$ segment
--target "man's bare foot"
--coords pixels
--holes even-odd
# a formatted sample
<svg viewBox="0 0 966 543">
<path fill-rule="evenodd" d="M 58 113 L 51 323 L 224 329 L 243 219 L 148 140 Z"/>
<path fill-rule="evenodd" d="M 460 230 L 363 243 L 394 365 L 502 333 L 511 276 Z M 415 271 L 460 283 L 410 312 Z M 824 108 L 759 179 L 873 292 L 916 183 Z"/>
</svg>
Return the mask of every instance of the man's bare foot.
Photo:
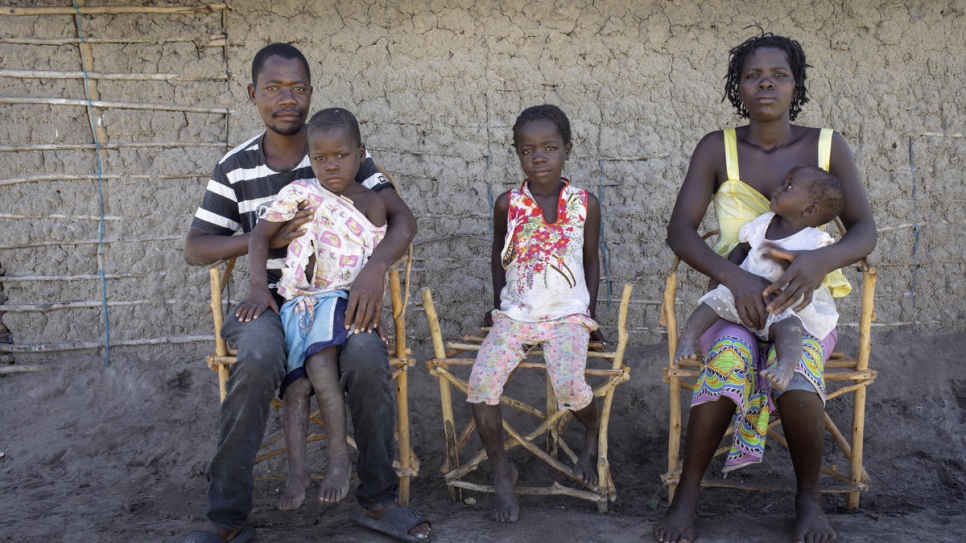
<svg viewBox="0 0 966 543">
<path fill-rule="evenodd" d="M 343 443 L 340 447 L 330 448 L 327 468 L 320 488 L 319 501 L 323 503 L 334 503 L 342 500 L 348 494 L 351 474 L 351 466 L 348 453 L 347 446 Z"/>
<path fill-rule="evenodd" d="M 285 489 L 278 503 L 279 510 L 294 510 L 299 508 L 304 501 L 306 490 L 310 487 L 311 480 L 307 470 L 303 469 L 290 469 Z"/>
<path fill-rule="evenodd" d="M 415 526 L 407 532 L 410 535 L 422 539 L 426 539 L 429 537 L 431 530 L 431 526 L 429 522 L 424 522 Z M 364 514 L 374 519 L 378 520 L 400 505 L 398 503 L 374 510 L 366 510 Z"/>
<path fill-rule="evenodd" d="M 517 481 L 518 477 L 518 472 L 514 464 L 504 459 L 499 466 L 494 466 L 494 476 L 493 483 L 495 495 L 495 502 L 493 518 L 498 522 L 504 522 L 513 523 L 518 521 L 519 517 L 519 506 L 513 492 L 513 488 Z"/>
<path fill-rule="evenodd" d="M 795 526 L 794 543 L 830 543 L 837 540 L 837 536 L 821 508 L 820 495 L 815 494 L 799 494 L 796 498 L 796 510 L 797 518 Z"/>
<path fill-rule="evenodd" d="M 769 381 L 773 388 L 780 390 L 785 390 L 793 377 L 795 372 L 796 361 L 790 364 L 780 363 L 773 367 L 762 370 L 760 374 Z"/>
<path fill-rule="evenodd" d="M 678 486 L 678 491 L 663 518 L 652 526 L 652 535 L 656 540 L 665 543 L 691 543 L 694 539 L 693 521 L 697 506 L 697 493 Z"/>
</svg>

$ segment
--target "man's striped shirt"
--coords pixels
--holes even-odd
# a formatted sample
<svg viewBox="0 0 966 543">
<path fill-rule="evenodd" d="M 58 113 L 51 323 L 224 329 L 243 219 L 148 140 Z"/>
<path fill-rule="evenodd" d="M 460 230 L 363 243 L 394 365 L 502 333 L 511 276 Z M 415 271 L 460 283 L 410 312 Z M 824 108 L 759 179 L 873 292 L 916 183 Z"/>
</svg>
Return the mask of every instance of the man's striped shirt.
<svg viewBox="0 0 966 543">
<path fill-rule="evenodd" d="M 263 133 L 243 143 L 227 153 L 216 166 L 207 187 L 202 204 L 196 212 L 190 228 L 209 234 L 230 236 L 237 232 L 250 233 L 254 228 L 257 220 L 283 187 L 297 180 L 311 180 L 315 178 L 308 155 L 292 168 L 285 170 L 275 170 L 268 166 L 262 147 Z M 356 176 L 356 181 L 377 192 L 392 185 L 379 171 L 368 153 Z M 270 283 L 276 283 L 284 263 L 286 248 L 270 249 L 268 264 Z"/>
</svg>

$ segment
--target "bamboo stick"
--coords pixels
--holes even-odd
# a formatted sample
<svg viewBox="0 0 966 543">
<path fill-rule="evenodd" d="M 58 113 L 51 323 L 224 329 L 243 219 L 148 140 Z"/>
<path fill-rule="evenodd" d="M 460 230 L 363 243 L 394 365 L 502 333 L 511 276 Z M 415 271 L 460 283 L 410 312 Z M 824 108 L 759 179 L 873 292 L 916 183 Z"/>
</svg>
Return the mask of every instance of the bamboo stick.
<svg viewBox="0 0 966 543">
<path fill-rule="evenodd" d="M 448 367 L 452 366 L 461 367 L 473 366 L 474 359 L 454 358 L 440 358 L 429 359 L 426 363 L 429 368 L 441 367 Z M 607 369 L 585 368 L 585 375 L 610 377 L 611 376 L 618 376 L 623 374 L 623 369 Z M 545 363 L 536 362 L 522 362 L 516 367 L 519 369 L 546 369 Z M 455 344 L 449 344 L 451 347 Z"/>
<path fill-rule="evenodd" d="M 852 448 L 827 412 L 824 415 L 825 426 L 833 438 L 833 439 L 845 456 L 850 459 L 852 458 Z M 867 482 L 869 478 L 868 474 L 863 467 L 862 472 L 862 480 L 858 482 Z M 844 482 L 850 482 L 847 478 Z"/>
<path fill-rule="evenodd" d="M 37 7 L 29 8 L 7 7 L 0 7 L 0 15 L 19 16 L 42 15 L 75 15 L 78 11 L 83 15 L 110 14 L 208 14 L 218 11 L 230 9 L 226 3 L 221 3 L 189 7 L 165 7 L 143 6 L 103 6 L 53 7 Z"/>
<path fill-rule="evenodd" d="M 5 365 L 0 367 L 0 375 L 9 375 L 23 373 L 27 373 L 51 370 L 53 368 L 49 366 L 35 365 Z"/>
<path fill-rule="evenodd" d="M 546 414 L 531 406 L 523 402 L 511 398 L 504 394 L 500 398 L 500 404 L 513 408 L 542 420 L 547 418 Z M 438 375 L 446 380 L 453 386 L 460 390 L 464 395 L 468 395 L 468 382 L 457 377 L 443 368 L 438 368 Z"/>
<path fill-rule="evenodd" d="M 0 276 L 0 283 L 6 282 L 10 283 L 21 282 L 59 281 L 96 280 L 100 280 L 102 276 L 95 274 L 82 274 L 80 275 L 65 276 L 43 275 L 29 275 L 7 276 Z M 110 279 L 145 278 L 147 274 L 129 274 L 105 274 L 103 278 Z"/>
<path fill-rule="evenodd" d="M 412 451 L 410 445 L 410 434 L 408 400 L 408 365 L 398 369 L 399 373 L 396 379 L 396 390 L 399 450 L 400 457 L 399 461 L 400 469 L 406 471 L 410 469 Z M 404 313 L 399 307 L 404 304 L 401 292 L 401 288 L 398 269 L 393 268 L 389 273 L 389 281 L 395 331 L 395 354 L 397 359 L 406 358 L 407 354 Z M 404 506 L 408 505 L 410 498 L 410 477 L 404 477 L 399 480 L 399 503 Z"/>
<path fill-rule="evenodd" d="M 104 108 L 156 111 L 169 111 L 183 113 L 200 113 L 228 115 L 231 110 L 221 107 L 196 107 L 176 105 L 150 104 L 93 100 L 91 102 L 81 99 L 53 98 L 49 97 L 41 98 L 19 97 L 0 97 L 0 104 L 43 105 L 55 105 Z"/>
<path fill-rule="evenodd" d="M 199 76 L 179 74 L 150 73 L 114 73 L 70 71 L 20 70 L 0 69 L 0 77 L 28 79 L 83 79 L 88 78 L 94 80 L 152 81 L 200 81 L 223 82 L 231 79 L 227 76 Z M 84 43 L 89 43 L 85 39 Z"/>
<path fill-rule="evenodd" d="M 872 379 L 867 380 L 862 380 L 855 384 L 849 386 L 843 387 L 827 395 L 826 400 L 827 401 L 850 392 L 856 391 L 860 388 L 867 387 L 875 381 Z"/>
<path fill-rule="evenodd" d="M 446 449 L 446 457 L 444 461 L 443 471 L 449 473 L 458 468 L 459 464 L 459 454 L 456 444 L 455 417 L 453 412 L 451 386 L 449 381 L 437 374 L 439 385 L 441 409 L 443 420 Z M 435 356 L 443 359 L 446 355 L 437 315 L 429 288 L 422 288 L 421 294 L 434 349 Z M 455 488 L 448 487 L 449 498 L 454 501 L 460 498 Z"/>
<path fill-rule="evenodd" d="M 133 149 L 166 148 L 222 148 L 230 146 L 229 142 L 132 142 L 130 143 L 105 143 L 97 145 L 93 144 L 45 144 L 18 146 L 0 146 L 0 152 L 25 152 L 48 151 L 91 150 L 110 150 Z"/>
<path fill-rule="evenodd" d="M 101 221 L 102 217 L 95 215 L 65 215 L 61 214 L 39 215 L 23 215 L 4 213 L 0 213 L 0 219 L 5 220 L 44 220 L 48 219 L 61 220 L 82 220 Z M 119 216 L 104 216 L 102 220 L 109 221 L 116 221 L 124 219 Z"/>
<path fill-rule="evenodd" d="M 209 36 L 208 42 L 201 44 L 197 38 L 169 38 L 147 39 L 124 39 L 102 38 L 84 38 L 84 42 L 92 44 L 139 44 L 162 45 L 172 43 L 193 43 L 199 47 L 225 47 L 227 43 L 227 36 L 222 34 Z M 82 40 L 78 38 L 37 38 L 15 37 L 1 37 L 0 43 L 17 44 L 21 45 L 58 46 L 79 44 Z M 231 45 L 245 45 L 241 43 Z"/>
<path fill-rule="evenodd" d="M 555 482 L 549 487 L 514 487 L 513 491 L 515 495 L 563 495 L 590 501 L 599 502 L 601 498 L 598 494 L 591 492 L 574 489 Z M 490 493 L 494 492 L 492 485 L 483 485 L 461 481 L 454 481 L 446 484 L 453 486 L 478 492 Z"/>
<path fill-rule="evenodd" d="M 3 304 L 3 312 L 16 313 L 43 312 L 70 309 L 101 308 L 105 303 L 102 301 L 61 302 L 28 303 L 12 304 Z M 150 300 L 133 300 L 131 301 L 119 301 L 105 302 L 110 307 L 116 307 L 140 305 L 150 303 L 157 303 Z M 172 301 L 164 303 L 174 303 Z"/>
<path fill-rule="evenodd" d="M 104 348 L 104 341 L 86 342 L 41 343 L 33 344 L 0 344 L 0 352 L 15 353 L 35 353 L 58 352 Z M 211 336 L 172 336 L 146 339 L 126 340 L 111 340 L 111 347 L 195 343 L 193 342 L 211 341 Z"/>
<path fill-rule="evenodd" d="M 180 235 L 171 235 L 169 236 L 159 236 L 131 239 L 77 240 L 54 241 L 15 245 L 0 246 L 0 250 L 25 249 L 43 247 L 54 247 L 84 245 L 97 245 L 101 243 L 107 244 L 118 243 L 138 243 L 160 241 L 180 240 L 184 237 Z"/>
</svg>

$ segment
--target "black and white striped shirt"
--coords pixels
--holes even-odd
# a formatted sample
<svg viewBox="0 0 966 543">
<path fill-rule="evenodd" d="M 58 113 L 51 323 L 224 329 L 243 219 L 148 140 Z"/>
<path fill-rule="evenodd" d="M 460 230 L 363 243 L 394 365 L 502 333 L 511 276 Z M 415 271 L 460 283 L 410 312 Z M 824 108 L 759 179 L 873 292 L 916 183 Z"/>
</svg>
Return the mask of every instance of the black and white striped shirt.
<svg viewBox="0 0 966 543">
<path fill-rule="evenodd" d="M 191 228 L 205 233 L 217 235 L 232 235 L 238 232 L 248 233 L 253 230 L 262 210 L 270 204 L 283 187 L 297 180 L 310 180 L 315 178 L 308 154 L 295 166 L 286 170 L 276 170 L 268 166 L 262 147 L 264 132 L 241 144 L 227 153 L 216 166 L 209 182 L 201 205 L 194 215 Z M 392 185 L 379 171 L 368 153 L 356 176 L 356 181 L 377 192 Z M 269 254 L 268 268 L 271 282 L 275 282 L 284 263 L 286 248 L 272 249 Z"/>
</svg>

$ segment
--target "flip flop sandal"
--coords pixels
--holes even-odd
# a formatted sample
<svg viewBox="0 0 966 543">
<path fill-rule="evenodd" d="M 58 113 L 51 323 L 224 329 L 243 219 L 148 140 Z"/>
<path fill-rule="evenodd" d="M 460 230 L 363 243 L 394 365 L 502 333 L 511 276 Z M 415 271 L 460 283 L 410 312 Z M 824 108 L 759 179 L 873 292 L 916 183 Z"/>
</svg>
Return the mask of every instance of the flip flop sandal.
<svg viewBox="0 0 966 543">
<path fill-rule="evenodd" d="M 430 522 L 409 507 L 397 505 L 378 520 L 363 513 L 355 512 L 350 514 L 350 519 L 363 526 L 401 541 L 409 543 L 425 543 L 429 538 L 421 538 L 407 533 L 417 525 Z"/>
<path fill-rule="evenodd" d="M 213 532 L 200 530 L 189 533 L 182 543 L 222 543 L 221 538 Z M 228 543 L 246 543 L 251 540 L 255 533 L 255 529 L 250 526 L 246 526 L 233 538 Z"/>
</svg>

